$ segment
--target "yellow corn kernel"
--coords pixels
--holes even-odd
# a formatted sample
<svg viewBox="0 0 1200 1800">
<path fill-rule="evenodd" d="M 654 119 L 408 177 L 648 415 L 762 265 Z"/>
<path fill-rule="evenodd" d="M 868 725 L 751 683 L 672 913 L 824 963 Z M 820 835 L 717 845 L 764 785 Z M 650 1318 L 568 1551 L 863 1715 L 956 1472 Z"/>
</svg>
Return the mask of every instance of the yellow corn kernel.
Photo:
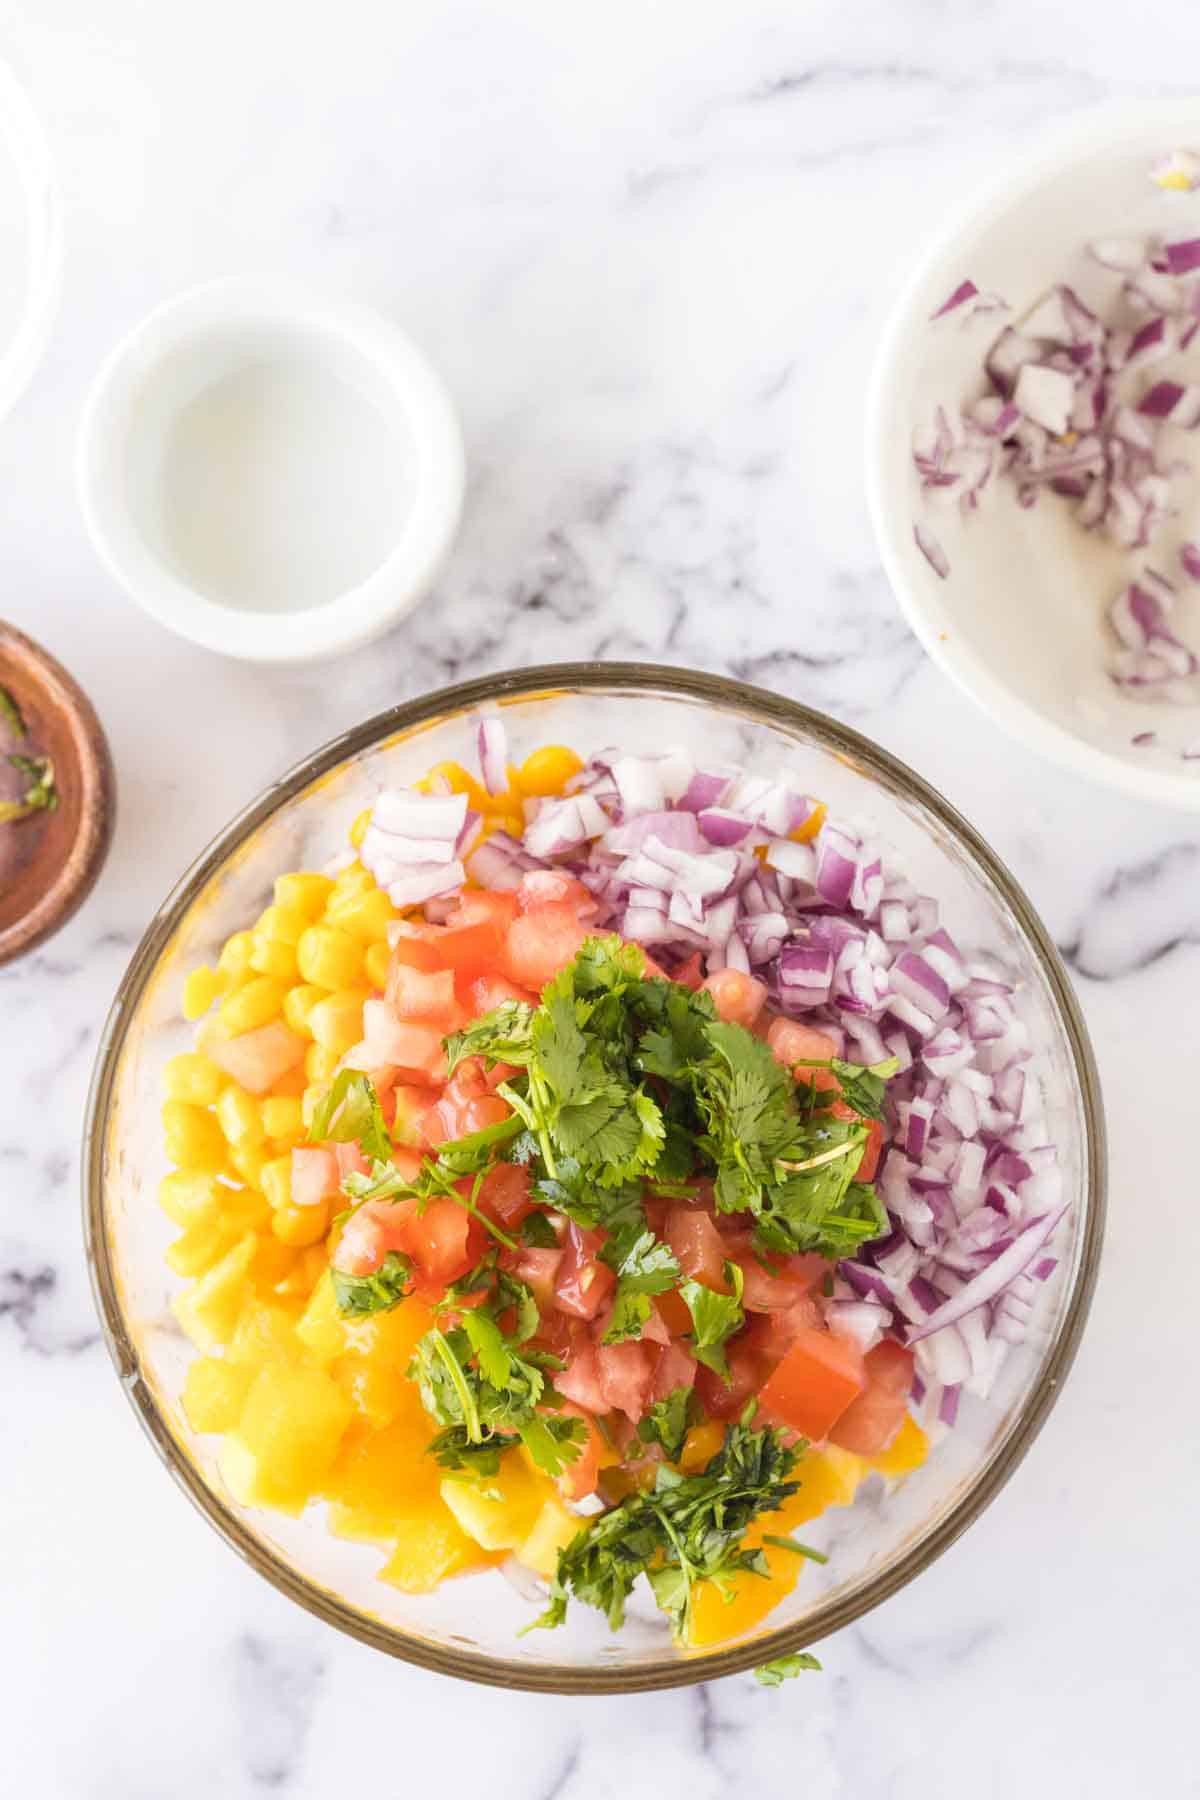
<svg viewBox="0 0 1200 1800">
<path fill-rule="evenodd" d="M 327 1233 L 329 1225 L 329 1206 L 325 1200 L 314 1206 L 296 1206 L 290 1203 L 278 1207 L 271 1220 L 271 1230 L 281 1242 L 295 1248 L 309 1247 L 321 1241 Z"/>
<path fill-rule="evenodd" d="M 371 820 L 371 808 L 364 808 L 355 818 L 352 823 L 348 834 L 350 843 L 355 850 L 360 849 Z"/>
<path fill-rule="evenodd" d="M 372 943 L 368 946 L 365 957 L 365 970 L 368 983 L 373 990 L 381 991 L 386 987 L 391 955 L 387 940 Z"/>
<path fill-rule="evenodd" d="M 241 1087 L 232 1082 L 222 1091 L 215 1108 L 215 1115 L 222 1131 L 230 1145 L 246 1144 L 252 1146 L 262 1143 L 264 1132 L 259 1103 Z"/>
<path fill-rule="evenodd" d="M 313 1008 L 309 1020 L 309 1028 L 317 1046 L 333 1053 L 339 1058 L 362 1039 L 363 1031 L 362 1003 L 371 996 L 368 989 L 350 989 L 332 992 Z"/>
<path fill-rule="evenodd" d="M 189 1021 L 196 1021 L 208 1010 L 220 991 L 218 977 L 214 970 L 202 964 L 187 976 L 184 983 L 182 1001 L 183 1017 Z"/>
<path fill-rule="evenodd" d="M 184 1278 L 199 1277 L 222 1258 L 239 1236 L 237 1229 L 216 1218 L 189 1226 L 164 1252 L 164 1258 L 169 1268 L 176 1274 Z"/>
<path fill-rule="evenodd" d="M 263 1166 L 260 1179 L 262 1191 L 272 1208 L 277 1209 L 291 1204 L 291 1153 L 268 1160 Z"/>
<path fill-rule="evenodd" d="M 302 1105 L 299 1096 L 284 1096 L 272 1095 L 262 1100 L 260 1104 L 262 1125 L 268 1137 L 283 1148 L 290 1148 L 303 1140 L 305 1129 L 302 1113 Z"/>
<path fill-rule="evenodd" d="M 278 1017 L 286 990 L 285 984 L 269 976 L 257 975 L 240 986 L 222 1001 L 218 1016 L 232 1034 L 237 1035 L 260 1028 Z"/>
<path fill-rule="evenodd" d="M 278 1297 L 281 1283 L 287 1281 L 294 1268 L 298 1252 L 285 1244 L 268 1229 L 257 1237 L 255 1254 L 250 1272 L 250 1277 L 256 1291 L 261 1296 Z"/>
<path fill-rule="evenodd" d="M 250 972 L 250 961 L 253 945 L 251 932 L 241 931 L 232 935 L 226 942 L 218 958 L 217 967 L 218 974 L 224 978 L 223 991 L 245 980 Z"/>
<path fill-rule="evenodd" d="M 221 1192 L 213 1175 L 176 1169 L 169 1174 L 159 1183 L 158 1198 L 161 1208 L 170 1220 L 185 1230 L 204 1220 L 216 1217 L 219 1211 Z"/>
<path fill-rule="evenodd" d="M 304 1067 L 309 1083 L 325 1084 L 332 1078 L 340 1061 L 340 1053 L 313 1042 L 306 1053 Z"/>
<path fill-rule="evenodd" d="M 304 1089 L 301 1099 L 302 1115 L 306 1131 L 310 1128 L 315 1111 L 326 1094 L 328 1084 L 324 1081 L 314 1081 Z"/>
<path fill-rule="evenodd" d="M 202 1053 L 185 1052 L 170 1059 L 163 1070 L 163 1086 L 165 1097 L 202 1106 L 212 1105 L 220 1093 L 225 1078 L 218 1066 Z"/>
<path fill-rule="evenodd" d="M 213 1114 L 199 1106 L 176 1100 L 169 1100 L 164 1103 L 162 1112 L 167 1158 L 181 1169 L 218 1173 L 224 1168 L 226 1157 L 226 1140 Z"/>
<path fill-rule="evenodd" d="M 380 942 L 386 939 L 387 928 L 399 915 L 384 892 L 377 885 L 366 890 L 341 896 L 335 893 L 331 898 L 326 914 L 327 923 L 364 945 Z"/>
<path fill-rule="evenodd" d="M 297 948 L 299 971 L 304 981 L 332 991 L 355 986 L 361 979 L 363 971 L 363 949 L 361 944 L 345 932 L 326 925 L 310 926 L 302 935 Z"/>
<path fill-rule="evenodd" d="M 434 765 L 425 780 L 429 791 L 440 792 L 444 783 L 451 793 L 466 793 L 471 809 L 481 811 L 494 802 L 484 786 L 465 768 L 457 762 L 447 761 Z"/>
<path fill-rule="evenodd" d="M 549 797 L 561 794 L 568 780 L 583 768 L 583 762 L 574 750 L 562 745 L 549 745 L 536 750 L 527 757 L 519 769 L 517 779 L 520 791 L 532 797 Z"/>
<path fill-rule="evenodd" d="M 242 1181 L 258 1193 L 262 1193 L 262 1173 L 265 1165 L 269 1159 L 267 1151 L 261 1142 L 257 1143 L 242 1142 L 229 1147 L 228 1158 L 231 1165 Z"/>
<path fill-rule="evenodd" d="M 323 1242 L 300 1250 L 286 1276 L 275 1285 L 275 1292 L 280 1295 L 305 1301 L 309 1299 L 317 1283 L 328 1267 L 328 1256 Z"/>
<path fill-rule="evenodd" d="M 332 877 L 312 872 L 290 872 L 277 877 L 274 886 L 274 898 L 276 906 L 286 911 L 301 914 L 306 921 L 311 921 L 321 915 L 333 885 Z"/>
<path fill-rule="evenodd" d="M 326 997 L 326 990 L 315 985 L 299 983 L 290 988 L 283 1001 L 283 1017 L 288 1027 L 301 1036 L 312 1036 L 308 1019 L 315 1005 Z"/>
<path fill-rule="evenodd" d="M 294 945 L 264 937 L 257 930 L 253 935 L 253 948 L 250 960 L 250 968 L 255 972 L 286 984 L 294 983 L 297 976 L 297 960 Z"/>
<path fill-rule="evenodd" d="M 254 927 L 254 935 L 264 939 L 294 946 L 311 921 L 311 916 L 299 907 L 276 903 L 267 907 L 258 918 Z"/>
</svg>

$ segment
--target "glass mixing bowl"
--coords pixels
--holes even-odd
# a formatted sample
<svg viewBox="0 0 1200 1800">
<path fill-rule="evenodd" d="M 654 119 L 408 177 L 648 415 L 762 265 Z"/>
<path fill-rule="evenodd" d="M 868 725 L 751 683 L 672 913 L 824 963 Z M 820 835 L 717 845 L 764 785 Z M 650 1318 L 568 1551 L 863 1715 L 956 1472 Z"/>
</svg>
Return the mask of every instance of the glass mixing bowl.
<svg viewBox="0 0 1200 1800">
<path fill-rule="evenodd" d="M 532 668 L 463 684 L 393 708 L 327 745 L 253 802 L 197 861 L 157 913 L 128 969 L 106 1026 L 89 1103 L 84 1152 L 85 1231 L 98 1306 L 121 1382 L 168 1471 L 224 1538 L 265 1577 L 322 1619 L 389 1653 L 446 1673 L 495 1684 L 573 1693 L 629 1691 L 693 1683 L 743 1669 L 809 1645 L 888 1598 L 947 1548 L 998 1493 L 1050 1411 L 1077 1347 L 1096 1277 L 1104 1210 L 1104 1130 L 1097 1076 L 1084 1025 L 1058 956 L 1024 894 L 974 830 L 910 770 L 851 730 L 784 698 L 716 677 L 645 666 L 584 664 Z M 769 771 L 787 766 L 838 815 L 861 821 L 901 859 L 921 890 L 938 896 L 946 924 L 965 950 L 1001 957 L 1018 976 L 1071 1208 L 1059 1269 L 990 1399 L 964 1402 L 957 1427 L 921 1468 L 885 1497 L 877 1477 L 862 1488 L 855 1503 L 805 1530 L 830 1554 L 826 1566 L 807 1565 L 799 1587 L 756 1632 L 700 1654 L 676 1651 L 654 1607 L 635 1607 L 619 1636 L 587 1607 L 572 1607 L 566 1628 L 517 1637 L 535 1609 L 498 1571 L 452 1581 L 430 1596 L 405 1596 L 374 1578 L 385 1552 L 331 1536 L 318 1507 L 296 1520 L 239 1507 L 221 1485 L 213 1440 L 190 1432 L 179 1402 L 191 1350 L 168 1306 L 177 1284 L 162 1257 L 172 1229 L 154 1200 L 165 1165 L 159 1112 L 161 1067 L 192 1038 L 179 1013 L 183 977 L 269 902 L 273 876 L 286 869 L 321 866 L 345 845 L 348 824 L 384 784 L 411 783 L 441 759 L 473 760 L 473 712 L 485 705 L 502 707 L 515 760 L 547 742 L 648 753 L 681 744 L 696 755 Z"/>
</svg>

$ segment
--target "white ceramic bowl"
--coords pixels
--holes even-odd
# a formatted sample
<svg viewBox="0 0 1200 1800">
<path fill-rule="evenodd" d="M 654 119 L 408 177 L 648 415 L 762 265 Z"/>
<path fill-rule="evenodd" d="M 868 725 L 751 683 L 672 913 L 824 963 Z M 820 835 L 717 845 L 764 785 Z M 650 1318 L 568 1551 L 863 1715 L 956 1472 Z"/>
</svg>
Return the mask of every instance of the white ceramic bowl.
<svg viewBox="0 0 1200 1800">
<path fill-rule="evenodd" d="M 451 543 L 461 514 L 465 480 L 463 441 L 450 397 L 428 361 L 396 326 L 363 306 L 323 299 L 279 280 L 241 278 L 207 283 L 161 305 L 115 348 L 97 378 L 85 408 L 78 448 L 78 482 L 84 514 L 97 552 L 117 581 L 158 622 L 210 650 L 255 662 L 301 662 L 327 657 L 371 640 L 413 607 L 428 589 Z"/>
<path fill-rule="evenodd" d="M 1163 191 L 1148 178 L 1151 165 L 1177 147 L 1200 150 L 1200 101 L 1119 103 L 1090 110 L 1024 156 L 947 228 L 920 263 L 889 321 L 878 356 L 868 409 L 867 481 L 874 526 L 887 575 L 909 621 L 931 656 L 980 706 L 1015 736 L 1061 764 L 1135 796 L 1200 812 L 1200 761 L 1183 761 L 1181 749 L 1200 742 L 1200 707 L 1133 701 L 1120 694 L 1104 671 L 1110 645 L 1104 610 L 1141 563 L 1074 521 L 1071 505 L 1048 494 L 1026 512 L 1003 480 L 990 484 L 975 515 L 965 521 L 955 506 L 933 510 L 922 496 L 912 460 L 912 433 L 943 402 L 953 413 L 983 389 L 982 356 L 1006 320 L 1014 324 L 1055 282 L 1068 281 L 1095 310 L 1107 313 L 1121 281 L 1085 254 L 1088 240 L 1118 236 L 1200 237 L 1200 192 Z M 1179 575 L 1178 543 L 1200 539 L 1200 479 L 1182 476 L 1173 489 L 1182 510 L 1141 560 Z M 953 314 L 933 325 L 930 317 L 965 277 L 1011 303 L 1010 315 L 980 314 L 965 325 Z M 1200 648 L 1200 586 L 1183 580 L 1173 624 L 1185 641 Z M 925 521 L 947 554 L 951 573 L 940 580 L 913 541 L 916 520 Z M 1156 365 L 1153 373 L 1200 381 L 1200 342 L 1185 357 Z M 1195 434 L 1173 433 L 1172 451 L 1199 462 Z M 1133 737 L 1153 730 L 1157 744 L 1139 748 Z"/>
</svg>

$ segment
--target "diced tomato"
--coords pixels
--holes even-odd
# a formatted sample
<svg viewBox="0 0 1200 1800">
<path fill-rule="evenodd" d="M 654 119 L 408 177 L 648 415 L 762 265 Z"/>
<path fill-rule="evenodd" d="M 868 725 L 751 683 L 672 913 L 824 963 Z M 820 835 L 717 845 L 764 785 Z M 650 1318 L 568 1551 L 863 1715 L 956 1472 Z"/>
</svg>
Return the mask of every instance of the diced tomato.
<svg viewBox="0 0 1200 1800">
<path fill-rule="evenodd" d="M 476 1203 L 480 1211 L 506 1230 L 513 1231 L 534 1210 L 530 1195 L 530 1176 L 526 1167 L 520 1165 L 500 1162 L 492 1166 L 482 1181 Z M 477 1105 L 503 1105 L 506 1117 L 508 1110 L 504 1102 L 488 1099 L 473 1103 Z"/>
<path fill-rule="evenodd" d="M 647 1318 L 640 1333 L 641 1341 L 665 1347 L 672 1342 L 672 1333 L 658 1309 L 652 1301 Z"/>
<path fill-rule="evenodd" d="M 609 1410 L 601 1387 L 596 1345 L 589 1339 L 581 1340 L 564 1369 L 555 1375 L 554 1382 L 559 1392 L 589 1413 L 602 1414 Z"/>
<path fill-rule="evenodd" d="M 409 1141 L 423 1148 L 430 1147 L 430 1139 L 425 1130 L 425 1115 L 431 1112 L 431 1099 L 435 1090 L 427 1085 L 406 1085 L 396 1085 L 392 1090 L 394 1113 L 391 1130 L 398 1135 L 403 1134 Z M 441 1126 L 440 1115 L 435 1115 L 437 1126 Z"/>
<path fill-rule="evenodd" d="M 607 1410 L 621 1410 L 634 1423 L 642 1418 L 648 1406 L 656 1353 L 637 1340 L 626 1340 L 612 1345 L 598 1344 L 596 1353 L 599 1382 Z"/>
<path fill-rule="evenodd" d="M 587 1436 L 576 1459 L 567 1465 L 557 1484 L 564 1497 L 571 1501 L 579 1501 L 596 1491 L 601 1457 L 606 1447 L 604 1439 L 588 1411 L 578 1405 L 569 1402 L 560 1410 L 563 1415 L 584 1420 Z"/>
<path fill-rule="evenodd" d="M 719 1018 L 751 1028 L 762 1012 L 767 998 L 767 986 L 756 978 L 735 969 L 726 968 L 706 977 L 702 987 L 711 994 Z"/>
<path fill-rule="evenodd" d="M 806 1291 L 801 1293 L 788 1308 L 757 1313 L 750 1318 L 745 1333 L 746 1342 L 762 1357 L 763 1378 L 781 1362 L 801 1330 L 819 1328 L 823 1323 L 823 1315 L 814 1294 Z"/>
<path fill-rule="evenodd" d="M 392 948 L 389 972 L 389 989 L 394 969 L 398 966 L 434 973 L 442 966 L 438 951 L 429 935 L 429 928 L 412 927 L 410 931 L 398 936 Z"/>
<path fill-rule="evenodd" d="M 731 1340 L 725 1348 L 730 1376 L 728 1383 L 714 1371 L 702 1365 L 696 1371 L 696 1389 L 706 1410 L 714 1418 L 727 1419 L 739 1416 L 750 1398 L 758 1392 L 768 1371 L 761 1354 L 745 1334 Z"/>
<path fill-rule="evenodd" d="M 439 1024 L 444 1031 L 451 1028 L 446 1022 L 459 1016 L 456 999 L 454 973 L 448 969 L 432 972 L 414 968 L 402 962 L 394 962 L 389 972 L 385 999 L 395 1017 L 401 1020 L 416 1020 Z M 380 1002 L 368 1001 L 364 1007 L 364 1037 L 371 1038 L 372 1031 L 367 1012 L 367 1007 L 376 1008 Z"/>
<path fill-rule="evenodd" d="M 498 966 L 503 950 L 505 932 L 495 920 L 484 920 L 475 924 L 448 928 L 439 937 L 437 948 L 445 968 L 453 973 L 460 995 L 472 980 L 486 975 Z"/>
<path fill-rule="evenodd" d="M 547 1350 L 565 1364 L 569 1365 L 574 1359 L 583 1343 L 593 1342 L 587 1323 L 557 1310 L 551 1295 L 550 1309 L 542 1309 L 542 1315 L 534 1340 L 538 1347 Z M 537 1254 L 561 1257 L 561 1252 L 544 1251 Z M 524 1251 L 521 1255 L 533 1255 L 533 1251 Z M 553 1381 L 558 1385 L 557 1373 Z M 552 1280 L 558 1275 L 556 1268 Z"/>
<path fill-rule="evenodd" d="M 672 1290 L 655 1297 L 654 1308 L 670 1336 L 678 1337 L 688 1334 L 692 1329 L 692 1316 L 686 1302 L 678 1291 Z"/>
<path fill-rule="evenodd" d="M 865 1390 L 851 1402 L 829 1434 L 830 1440 L 842 1448 L 862 1456 L 877 1456 L 889 1447 L 905 1418 L 913 1373 L 913 1355 L 909 1350 L 889 1340 L 883 1340 L 864 1357 Z"/>
<path fill-rule="evenodd" d="M 769 1259 L 767 1268 L 749 1246 L 730 1248 L 725 1254 L 740 1267 L 743 1277 L 742 1303 L 747 1311 L 762 1312 L 789 1309 L 804 1293 L 808 1285 L 798 1278 L 787 1265 L 787 1259 L 777 1258 Z"/>
<path fill-rule="evenodd" d="M 654 1400 L 665 1399 L 676 1389 L 682 1387 L 690 1389 L 694 1385 L 697 1371 L 696 1359 L 680 1343 L 672 1342 L 659 1350 L 653 1371 L 650 1398 Z"/>
<path fill-rule="evenodd" d="M 789 1351 L 764 1385 L 760 1397 L 763 1409 L 778 1421 L 813 1441 L 823 1441 L 865 1386 L 862 1354 L 852 1342 L 825 1330 L 803 1327 L 799 1328 Z"/>
<path fill-rule="evenodd" d="M 504 935 L 517 913 L 517 898 L 515 893 L 509 891 L 472 889 L 461 892 L 456 906 L 448 920 L 448 928 L 455 930 L 484 923 L 494 924 Z"/>
<path fill-rule="evenodd" d="M 416 1201 L 368 1201 L 355 1209 L 343 1227 L 332 1259 L 333 1267 L 352 1275 L 366 1275 L 378 1269 L 389 1251 L 396 1250 L 411 1253 L 409 1228 L 416 1211 Z"/>
<path fill-rule="evenodd" d="M 529 871 L 523 875 L 517 898 L 518 912 L 528 913 L 552 906 L 568 905 L 577 919 L 589 922 L 595 919 L 599 908 L 596 899 L 582 883 L 564 871 L 555 869 Z"/>
<path fill-rule="evenodd" d="M 369 1174 L 369 1164 L 358 1142 L 340 1142 L 330 1146 L 332 1153 L 336 1159 L 339 1183 L 347 1174 Z"/>
<path fill-rule="evenodd" d="M 484 975 L 470 982 L 462 1002 L 472 1017 L 479 1017 L 494 1010 L 506 1002 L 513 1001 L 536 1004 L 537 995 L 526 988 L 518 986 L 501 975 Z"/>
<path fill-rule="evenodd" d="M 663 1235 L 686 1275 L 719 1292 L 728 1293 L 730 1289 L 724 1274 L 724 1263 L 727 1257 L 727 1247 L 710 1214 L 704 1209 L 677 1205 L 669 1208 Z"/>
<path fill-rule="evenodd" d="M 310 1206 L 319 1204 L 325 1196 L 338 1190 L 340 1180 L 339 1159 L 333 1150 L 315 1147 L 296 1147 L 292 1149 L 291 1168 L 291 1196 L 293 1203 L 299 1206 Z"/>
<path fill-rule="evenodd" d="M 553 1306 L 555 1285 L 563 1255 L 561 1249 L 527 1247 L 521 1250 L 514 1268 L 515 1275 L 531 1289 L 540 1311 L 545 1316 Z"/>
<path fill-rule="evenodd" d="M 583 1229 L 571 1221 L 567 1229 L 563 1257 L 556 1285 L 556 1303 L 559 1309 L 576 1317 L 591 1320 L 599 1312 L 615 1285 L 615 1275 L 609 1267 L 597 1258 L 604 1241 L 602 1233 Z"/>
<path fill-rule="evenodd" d="M 855 1180 L 866 1183 L 874 1180 L 881 1159 L 884 1141 L 884 1132 L 882 1124 L 877 1120 L 866 1120 L 868 1134 L 862 1157 L 855 1174 Z"/>
<path fill-rule="evenodd" d="M 382 1062 L 399 1070 L 402 1083 L 439 1083 L 445 1080 L 447 1065 L 442 1043 L 443 1031 L 426 1023 L 398 1021 L 383 1001 L 367 1001 L 364 1005 L 364 1031 L 371 1035 L 364 1036 L 364 1047 L 368 1053 L 368 1062 L 371 1068 Z M 373 1007 L 381 1009 L 367 1022 L 367 1009 Z"/>
<path fill-rule="evenodd" d="M 307 1047 L 306 1040 L 277 1020 L 258 1028 L 226 1039 L 214 1039 L 208 1046 L 208 1054 L 225 1073 L 251 1094 L 266 1093 L 279 1078 L 303 1060 Z"/>
<path fill-rule="evenodd" d="M 703 962 L 701 953 L 697 951 L 678 968 L 672 978 L 676 984 L 685 986 L 693 990 L 699 989 L 703 979 Z"/>
<path fill-rule="evenodd" d="M 777 1060 L 789 1068 L 806 1061 L 827 1061 L 836 1056 L 837 1045 L 827 1034 L 791 1019 L 779 1017 L 773 1020 L 767 1034 L 767 1042 Z M 839 1083 L 831 1070 L 796 1069 L 797 1078 L 806 1080 L 819 1089 L 836 1089 Z"/>
<path fill-rule="evenodd" d="M 442 1289 L 469 1271 L 482 1251 L 482 1232 L 460 1204 L 446 1196 L 438 1196 L 428 1203 L 423 1213 L 414 1213 L 409 1221 L 406 1236 L 422 1278 L 422 1287 Z"/>
<path fill-rule="evenodd" d="M 589 933 L 588 927 L 581 923 L 573 904 L 567 900 L 538 906 L 515 920 L 508 934 L 505 957 L 507 972 L 514 981 L 539 991 L 563 968 L 573 960 Z"/>
</svg>

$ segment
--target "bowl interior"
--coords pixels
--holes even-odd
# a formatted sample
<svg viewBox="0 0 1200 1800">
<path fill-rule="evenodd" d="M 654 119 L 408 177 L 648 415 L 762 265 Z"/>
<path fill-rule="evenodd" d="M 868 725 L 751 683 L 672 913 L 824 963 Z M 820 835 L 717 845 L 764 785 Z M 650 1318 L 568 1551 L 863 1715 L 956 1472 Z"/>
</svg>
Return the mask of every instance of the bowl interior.
<svg viewBox="0 0 1200 1800">
<path fill-rule="evenodd" d="M 1071 503 L 1048 493 L 1026 511 L 1002 478 L 991 482 L 977 511 L 966 519 L 955 501 L 938 507 L 922 494 L 911 456 L 913 428 L 932 422 L 938 404 L 952 416 L 985 390 L 983 356 L 1005 323 L 1015 324 L 1055 283 L 1066 282 L 1105 319 L 1121 318 L 1120 276 L 1101 267 L 1085 250 L 1098 237 L 1200 236 L 1200 192 L 1164 191 L 1149 179 L 1151 165 L 1179 143 L 1200 144 L 1199 103 L 1107 109 L 1090 114 L 974 206 L 927 257 L 892 318 L 877 364 L 868 443 L 868 479 L 876 527 L 889 578 L 927 649 L 978 702 L 1025 741 L 1086 774 L 1166 802 L 1200 810 L 1200 762 L 1184 763 L 1180 751 L 1200 741 L 1198 708 L 1128 699 L 1108 679 L 1106 608 L 1140 565 L 1137 556 L 1078 526 Z M 1200 536 L 1200 493 L 1194 477 L 1194 433 L 1168 430 L 1165 452 L 1193 469 L 1171 488 L 1181 508 L 1142 559 L 1176 577 L 1180 542 Z M 930 318 L 964 278 L 1008 301 L 1011 312 Z M 1175 621 L 1184 641 L 1200 644 L 1200 586 L 1182 580 Z M 1200 342 L 1158 365 L 1143 379 L 1200 379 Z M 949 577 L 940 580 L 913 541 L 918 519 L 937 537 L 950 563 Z M 1155 731 L 1157 744 L 1137 747 L 1133 737 Z"/>
<path fill-rule="evenodd" d="M 1055 957 L 1022 896 L 965 826 L 907 771 L 851 733 L 779 699 L 712 678 L 591 666 L 492 679 L 396 709 L 322 752 L 238 819 L 163 909 L 131 967 L 114 1011 L 93 1094 L 88 1161 L 88 1223 L 100 1302 L 127 1389 L 170 1468 L 216 1525 L 270 1577 L 325 1618 L 392 1652 L 473 1678 L 552 1688 L 654 1686 L 692 1680 L 744 1666 L 820 1635 L 881 1599 L 944 1547 L 998 1488 L 1046 1410 L 1070 1358 L 1090 1292 L 1102 1213 L 1099 1109 L 1086 1039 Z M 373 1579 L 386 1552 L 333 1539 L 316 1509 L 297 1521 L 239 1509 L 222 1488 L 213 1440 L 191 1434 L 178 1401 L 191 1352 L 168 1307 L 176 1283 L 162 1259 L 173 1230 L 155 1205 L 155 1185 L 165 1170 L 159 1122 L 159 1078 L 165 1059 L 187 1046 L 192 1031 L 178 1017 L 182 978 L 267 903 L 275 873 L 320 865 L 344 846 L 348 823 L 385 783 L 410 783 L 441 759 L 471 760 L 472 708 L 488 697 L 501 702 L 515 758 L 546 742 L 651 752 L 671 745 L 763 770 L 793 769 L 803 784 L 893 848 L 922 890 L 939 896 L 947 925 L 965 948 L 1001 956 L 1018 975 L 1073 1211 L 1059 1276 L 1047 1286 L 1030 1337 L 1010 1361 L 992 1398 L 963 1405 L 959 1429 L 884 1505 L 881 1486 L 812 1530 L 831 1557 L 827 1567 L 808 1566 L 796 1592 L 761 1631 L 725 1650 L 688 1658 L 675 1654 L 653 1608 L 635 1607 L 627 1630 L 615 1639 L 595 1614 L 574 1607 L 567 1628 L 517 1638 L 531 1604 L 497 1573 L 450 1583 L 428 1598 L 405 1597 Z"/>
</svg>

